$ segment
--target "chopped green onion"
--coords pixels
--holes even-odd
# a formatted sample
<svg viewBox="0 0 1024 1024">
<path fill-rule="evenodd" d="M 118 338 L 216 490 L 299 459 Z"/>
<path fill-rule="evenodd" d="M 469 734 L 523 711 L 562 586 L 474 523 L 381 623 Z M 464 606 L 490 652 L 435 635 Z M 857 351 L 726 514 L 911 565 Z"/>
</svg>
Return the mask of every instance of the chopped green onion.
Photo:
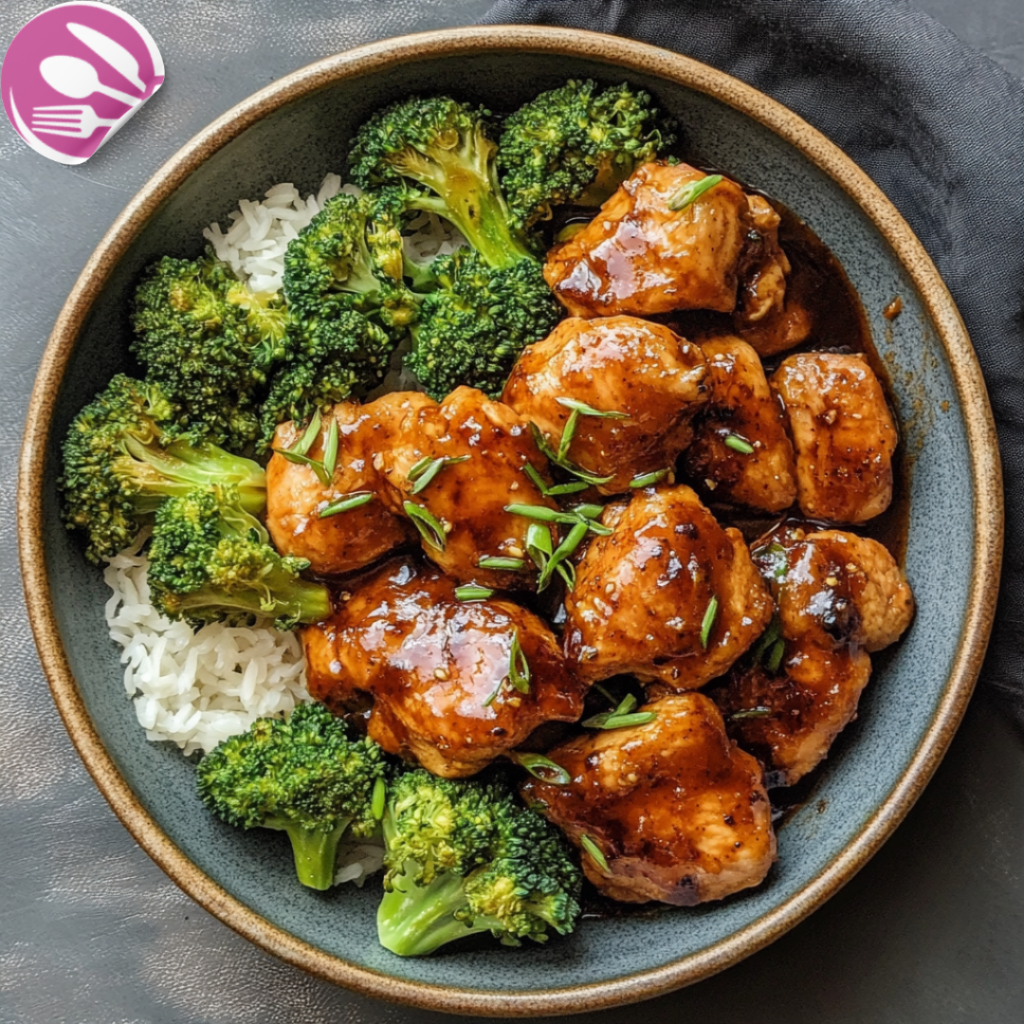
<svg viewBox="0 0 1024 1024">
<path fill-rule="evenodd" d="M 541 782 L 559 786 L 568 785 L 571 781 L 571 777 L 566 769 L 543 755 L 531 753 L 522 753 L 513 751 L 508 754 L 509 759 L 527 771 Z"/>
<path fill-rule="evenodd" d="M 494 589 L 473 585 L 465 585 L 455 588 L 455 594 L 456 598 L 461 601 L 474 601 L 485 600 L 494 595 L 495 591 Z"/>
<path fill-rule="evenodd" d="M 654 485 L 670 474 L 671 469 L 667 468 L 635 476 L 629 483 L 630 489 L 639 489 Z"/>
<path fill-rule="evenodd" d="M 412 520 L 425 542 L 442 551 L 446 548 L 446 536 L 444 528 L 435 516 L 426 508 L 406 499 L 403 504 L 404 511 Z"/>
<path fill-rule="evenodd" d="M 577 477 L 589 485 L 602 485 L 613 479 L 613 475 L 602 476 L 596 475 L 575 465 L 570 461 L 553 450 L 540 430 L 532 421 L 530 427 L 533 438 L 538 449 L 551 462 Z"/>
<path fill-rule="evenodd" d="M 731 449 L 740 453 L 749 455 L 754 453 L 755 449 L 750 443 L 741 437 L 735 434 L 728 434 L 724 440 L 724 444 Z"/>
<path fill-rule="evenodd" d="M 560 397 L 555 400 L 565 407 L 582 415 L 603 418 L 625 419 L 629 418 L 628 414 L 618 411 L 607 411 L 597 409 L 581 401 L 565 397 Z"/>
<path fill-rule="evenodd" d="M 549 486 L 545 482 L 537 470 L 531 463 L 527 463 L 522 470 L 544 496 L 548 497 L 576 493 L 585 489 L 590 485 L 586 482 L 581 480 Z"/>
<path fill-rule="evenodd" d="M 386 794 L 386 784 L 382 778 L 378 777 L 375 781 L 371 801 L 371 812 L 374 819 L 380 821 L 383 817 L 385 808 Z"/>
<path fill-rule="evenodd" d="M 337 420 L 332 415 L 322 462 L 327 476 L 333 478 L 337 465 L 337 461 L 339 445 L 339 429 Z"/>
<path fill-rule="evenodd" d="M 605 712 L 591 717 L 581 723 L 586 728 L 609 730 L 646 724 L 657 719 L 657 713 L 652 711 L 632 713 L 638 702 L 634 695 L 628 694 L 613 711 Z"/>
<path fill-rule="evenodd" d="M 603 874 L 608 875 L 611 873 L 609 864 L 605 856 L 598 846 L 589 836 L 584 834 L 580 838 L 580 842 L 582 847 L 590 856 L 597 865 Z"/>
<path fill-rule="evenodd" d="M 578 409 L 573 409 L 569 416 L 564 429 L 562 433 L 557 451 L 557 458 L 560 462 L 566 460 L 568 451 L 575 434 L 580 413 Z"/>
<path fill-rule="evenodd" d="M 443 468 L 466 461 L 471 456 L 465 455 L 458 457 L 441 457 L 431 460 L 420 460 L 410 471 L 408 479 L 415 482 L 410 493 L 418 494 L 426 488 Z"/>
<path fill-rule="evenodd" d="M 785 651 L 785 641 L 780 638 L 775 643 L 771 649 L 766 665 L 769 671 L 773 673 L 777 672 L 781 664 Z"/>
<path fill-rule="evenodd" d="M 754 719 L 766 717 L 772 713 L 770 708 L 759 706 L 754 708 L 741 710 L 733 713 L 729 716 L 731 720 L 737 720 Z"/>
<path fill-rule="evenodd" d="M 507 512 L 527 518 L 547 522 L 570 524 L 576 524 L 580 517 L 544 506 L 512 503 L 503 509 Z"/>
<path fill-rule="evenodd" d="M 553 573 L 571 557 L 588 532 L 589 524 L 584 521 L 578 521 L 573 526 L 563 541 L 552 555 L 538 577 L 538 592 L 542 591 L 547 587 Z M 564 573 L 562 575 L 571 590 L 575 584 L 575 574 L 573 570 L 571 583 Z"/>
<path fill-rule="evenodd" d="M 375 496 L 373 492 L 363 491 L 359 492 L 352 492 L 329 504 L 319 512 L 319 518 L 325 518 L 363 506 L 373 500 Z"/>
<path fill-rule="evenodd" d="M 710 635 L 718 614 L 719 606 L 719 602 L 717 596 L 712 596 L 704 615 L 701 626 L 700 635 L 700 640 L 702 648 L 706 650 L 708 646 Z"/>
<path fill-rule="evenodd" d="M 312 469 L 324 487 L 330 486 L 331 480 L 321 462 L 298 453 L 293 450 L 281 449 L 272 449 L 275 453 L 279 454 L 288 461 L 295 464 L 308 466 Z"/>
<path fill-rule="evenodd" d="M 530 668 L 526 657 L 520 645 L 518 631 L 514 630 L 510 651 L 509 681 L 514 688 L 524 694 L 530 692 Z"/>
<path fill-rule="evenodd" d="M 556 570 L 562 578 L 568 590 L 571 591 L 575 589 L 576 583 L 576 574 L 575 567 L 569 560 L 556 565 Z"/>
<path fill-rule="evenodd" d="M 773 615 L 765 631 L 752 650 L 752 659 L 754 664 L 760 664 L 766 652 L 781 636 L 781 620 L 777 611 Z"/>
<path fill-rule="evenodd" d="M 673 211 L 678 212 L 686 208 L 707 191 L 719 184 L 723 179 L 722 175 L 708 175 L 699 180 L 688 183 L 678 190 L 668 201 L 668 208 Z"/>
<path fill-rule="evenodd" d="M 315 411 L 311 420 L 304 433 L 294 445 L 288 450 L 293 453 L 299 455 L 306 455 L 315 440 L 319 434 L 322 422 L 319 408 Z"/>
<path fill-rule="evenodd" d="M 525 564 L 525 559 L 519 558 L 496 556 L 482 556 L 477 563 L 478 567 L 486 569 L 516 571 L 522 569 Z"/>
<path fill-rule="evenodd" d="M 582 504 L 574 506 L 570 511 L 589 520 L 595 519 L 601 516 L 605 506 L 598 504 Z"/>
<path fill-rule="evenodd" d="M 542 571 L 553 552 L 553 542 L 550 529 L 539 522 L 532 522 L 528 526 L 525 541 L 527 553 L 538 569 Z"/>
</svg>

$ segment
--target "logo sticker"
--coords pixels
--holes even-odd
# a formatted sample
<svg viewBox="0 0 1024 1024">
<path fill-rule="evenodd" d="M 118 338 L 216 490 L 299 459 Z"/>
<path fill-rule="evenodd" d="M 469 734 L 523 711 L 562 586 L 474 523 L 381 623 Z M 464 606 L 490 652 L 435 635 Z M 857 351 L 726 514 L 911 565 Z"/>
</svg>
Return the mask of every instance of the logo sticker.
<svg viewBox="0 0 1024 1024">
<path fill-rule="evenodd" d="M 6 114 L 17 132 L 32 149 L 49 159 L 66 164 L 81 164 L 90 157 L 158 90 L 164 79 L 164 65 L 154 39 L 137 20 L 117 8 L 90 0 L 80 0 L 47 9 L 27 23 L 12 41 L 0 71 L 0 89 Z"/>
</svg>

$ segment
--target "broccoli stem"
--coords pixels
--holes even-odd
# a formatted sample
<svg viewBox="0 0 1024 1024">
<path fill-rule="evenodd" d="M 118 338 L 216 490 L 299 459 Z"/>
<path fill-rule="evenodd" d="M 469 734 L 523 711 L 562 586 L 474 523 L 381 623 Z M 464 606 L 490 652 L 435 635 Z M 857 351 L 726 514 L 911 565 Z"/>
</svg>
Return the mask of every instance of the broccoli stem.
<svg viewBox="0 0 1024 1024">
<path fill-rule="evenodd" d="M 168 593 L 161 597 L 166 609 L 186 618 L 202 618 L 202 612 L 212 610 L 218 612 L 213 618 L 223 618 L 225 613 L 233 611 L 260 617 L 274 617 L 281 628 L 289 628 L 296 623 L 313 623 L 327 619 L 332 610 L 329 592 L 323 585 L 302 580 L 290 578 L 282 585 L 267 592 L 252 590 L 229 591 L 215 585 L 208 585 L 184 594 Z"/>
<path fill-rule="evenodd" d="M 265 827 L 286 832 L 291 842 L 298 879 L 304 886 L 321 891 L 331 888 L 334 881 L 338 847 L 341 839 L 351 822 L 351 818 L 344 819 L 334 830 L 327 832 L 307 829 L 285 818 L 268 818 L 261 825 Z"/>
<path fill-rule="evenodd" d="M 470 926 L 455 918 L 455 913 L 466 906 L 464 879 L 454 872 L 441 872 L 426 886 L 417 885 L 404 876 L 395 879 L 393 889 L 385 893 L 378 910 L 377 920 L 379 940 L 384 947 L 399 956 L 418 956 L 430 954 L 444 944 L 469 935 L 488 930 L 489 926 Z"/>
</svg>

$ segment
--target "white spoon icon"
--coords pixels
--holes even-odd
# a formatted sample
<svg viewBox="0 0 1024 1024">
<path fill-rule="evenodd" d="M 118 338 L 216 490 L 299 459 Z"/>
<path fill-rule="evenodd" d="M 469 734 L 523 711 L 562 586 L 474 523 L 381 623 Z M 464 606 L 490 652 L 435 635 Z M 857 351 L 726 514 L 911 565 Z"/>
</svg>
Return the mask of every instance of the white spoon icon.
<svg viewBox="0 0 1024 1024">
<path fill-rule="evenodd" d="M 65 55 L 46 57 L 40 64 L 40 72 L 43 78 L 51 88 L 65 96 L 76 99 L 84 99 L 97 92 L 101 93 L 133 107 L 139 105 L 142 99 L 105 86 L 99 81 L 96 69 L 86 61 L 76 57 Z"/>
</svg>

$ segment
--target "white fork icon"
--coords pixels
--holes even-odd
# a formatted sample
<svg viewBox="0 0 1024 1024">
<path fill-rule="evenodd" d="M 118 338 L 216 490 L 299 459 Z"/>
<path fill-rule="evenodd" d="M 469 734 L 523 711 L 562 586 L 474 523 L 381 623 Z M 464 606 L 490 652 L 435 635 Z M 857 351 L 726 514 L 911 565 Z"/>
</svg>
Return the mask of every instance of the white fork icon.
<svg viewBox="0 0 1024 1024">
<path fill-rule="evenodd" d="M 59 105 L 34 107 L 31 128 L 38 133 L 42 133 L 77 138 L 88 138 L 97 128 L 114 126 L 119 121 L 100 118 L 91 105 Z"/>
</svg>

